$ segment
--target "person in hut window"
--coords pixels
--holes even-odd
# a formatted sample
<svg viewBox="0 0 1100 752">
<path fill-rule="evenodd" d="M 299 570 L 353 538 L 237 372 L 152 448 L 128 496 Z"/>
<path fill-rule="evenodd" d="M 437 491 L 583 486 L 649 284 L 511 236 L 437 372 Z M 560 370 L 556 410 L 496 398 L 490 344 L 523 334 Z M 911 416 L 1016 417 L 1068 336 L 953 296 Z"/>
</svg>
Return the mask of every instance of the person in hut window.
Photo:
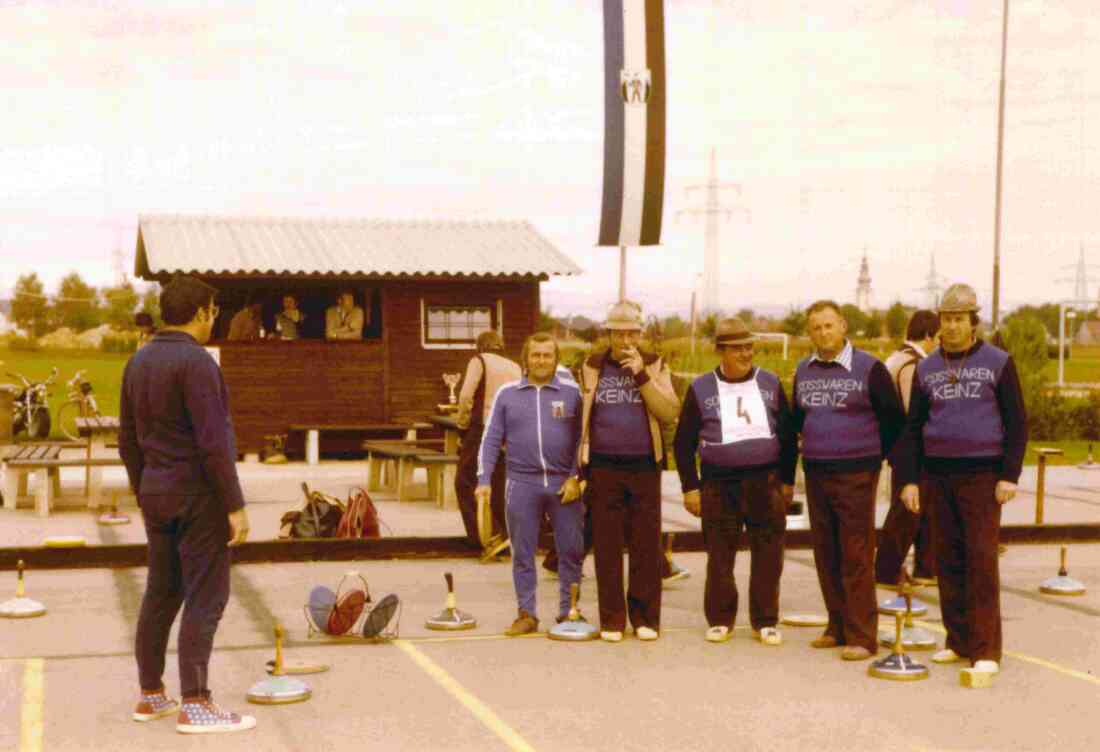
<svg viewBox="0 0 1100 752">
<path fill-rule="evenodd" d="M 355 305 L 355 300 L 352 291 L 344 289 L 338 293 L 336 305 L 329 307 L 326 311 L 325 326 L 326 340 L 362 340 L 364 323 L 364 312 L 362 308 Z"/>
<path fill-rule="evenodd" d="M 257 300 L 251 300 L 248 304 L 234 315 L 231 320 L 227 339 L 233 341 L 247 341 L 261 339 L 263 335 L 262 314 L 262 303 Z"/>
<path fill-rule="evenodd" d="M 300 328 L 306 316 L 298 307 L 298 302 L 295 296 L 291 294 L 285 294 L 282 299 L 283 309 L 275 316 L 275 330 L 283 340 L 295 340 L 301 336 Z"/>
</svg>

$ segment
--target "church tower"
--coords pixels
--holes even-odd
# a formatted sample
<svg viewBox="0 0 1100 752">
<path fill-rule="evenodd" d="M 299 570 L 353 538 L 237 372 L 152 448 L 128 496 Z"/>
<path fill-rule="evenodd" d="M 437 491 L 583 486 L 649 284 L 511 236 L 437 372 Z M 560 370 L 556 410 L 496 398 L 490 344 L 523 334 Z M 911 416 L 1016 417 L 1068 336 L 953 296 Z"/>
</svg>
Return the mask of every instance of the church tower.
<svg viewBox="0 0 1100 752">
<path fill-rule="evenodd" d="M 863 313 L 870 313 L 871 309 L 871 277 L 869 271 L 869 265 L 867 255 L 865 250 L 861 263 L 856 292 L 856 297 L 855 304 Z"/>
</svg>

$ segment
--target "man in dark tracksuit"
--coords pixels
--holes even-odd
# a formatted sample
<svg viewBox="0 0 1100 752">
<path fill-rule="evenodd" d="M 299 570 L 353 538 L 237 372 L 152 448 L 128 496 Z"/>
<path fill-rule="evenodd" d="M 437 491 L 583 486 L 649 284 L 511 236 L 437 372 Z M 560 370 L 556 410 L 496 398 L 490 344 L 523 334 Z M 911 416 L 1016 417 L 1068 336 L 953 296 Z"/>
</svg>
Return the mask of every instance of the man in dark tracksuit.
<svg viewBox="0 0 1100 752">
<path fill-rule="evenodd" d="M 816 352 L 798 365 L 794 380 L 793 426 L 801 433 L 808 505 L 816 566 L 829 619 L 825 633 L 810 644 L 817 649 L 844 646 L 840 656 L 846 660 L 864 660 L 878 651 L 877 608 L 874 581 L 875 497 L 882 460 L 893 447 L 905 420 L 901 403 L 885 366 L 868 353 L 854 348 L 846 339 L 847 325 L 836 302 L 820 300 L 809 307 L 807 327 Z"/>
<path fill-rule="evenodd" d="M 783 567 L 787 504 L 792 500 L 797 454 L 797 437 L 790 426 L 790 408 L 777 375 L 753 366 L 753 336 L 741 319 L 729 319 L 717 323 L 715 346 L 722 360 L 715 370 L 697 378 L 686 393 L 674 442 L 676 461 L 687 511 L 701 517 L 707 554 L 707 574 L 704 597 L 708 642 L 722 642 L 731 638 L 738 604 L 738 593 L 733 574 L 738 540 L 742 527 L 747 528 L 752 552 L 749 597 L 750 622 L 759 639 L 766 645 L 780 645 L 782 640 L 778 627 L 779 583 Z M 696 450 L 701 455 L 702 483 L 696 468 Z"/>
<path fill-rule="evenodd" d="M 583 533 L 584 511 L 575 459 L 580 438 L 581 397 L 577 383 L 562 381 L 554 372 L 561 356 L 556 341 L 548 333 L 537 333 L 526 340 L 521 358 L 528 375 L 501 387 L 493 402 L 479 452 L 479 484 L 475 493 L 480 503 L 488 503 L 491 492 L 490 482 L 503 445 L 507 444 L 506 518 L 512 549 L 513 580 L 518 602 L 518 617 L 505 633 L 515 637 L 537 631 L 535 555 L 543 516 L 550 515 L 560 566 L 558 621 L 566 617 L 570 609 L 570 584 L 579 583 L 584 552 Z"/>
<path fill-rule="evenodd" d="M 940 305 L 941 347 L 918 365 L 904 440 L 897 454 L 903 501 L 915 514 L 923 504 L 930 506 L 943 622 L 947 632 L 946 647 L 932 657 L 936 663 L 969 660 L 974 670 L 997 674 L 1002 654 L 998 549 L 1002 505 L 1015 496 L 1027 443 L 1026 413 L 1014 361 L 1007 352 L 975 338 L 978 304 L 973 288 L 957 283 L 946 290 Z M 927 475 L 926 495 L 922 500 L 917 482 L 921 468 Z"/>
<path fill-rule="evenodd" d="M 227 390 L 218 365 L 203 348 L 218 314 L 213 288 L 191 277 L 177 277 L 164 287 L 159 301 L 166 327 L 130 359 L 125 368 L 120 398 L 119 451 L 142 512 L 148 543 L 148 576 L 137 628 L 135 650 L 142 696 L 132 717 L 139 721 L 153 720 L 180 710 L 176 730 L 182 733 L 214 733 L 254 728 L 256 719 L 221 710 L 212 701 L 208 684 L 208 666 L 215 633 L 229 595 L 230 553 L 227 547 L 247 540 L 248 519 L 235 466 L 236 446 L 229 416 Z M 170 629 L 182 605 L 183 613 L 179 635 L 179 669 L 183 707 L 166 695 L 162 677 Z"/>
</svg>

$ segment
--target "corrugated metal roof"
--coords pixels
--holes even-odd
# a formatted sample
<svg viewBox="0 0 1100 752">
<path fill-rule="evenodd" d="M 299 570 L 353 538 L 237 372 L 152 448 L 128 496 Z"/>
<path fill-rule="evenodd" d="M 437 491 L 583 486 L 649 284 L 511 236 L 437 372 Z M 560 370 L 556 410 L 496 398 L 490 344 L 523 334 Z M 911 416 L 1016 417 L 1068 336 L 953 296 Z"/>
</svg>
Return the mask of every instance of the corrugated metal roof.
<svg viewBox="0 0 1100 752">
<path fill-rule="evenodd" d="M 581 269 L 543 237 L 528 221 L 459 221 L 272 218 L 169 215 L 140 216 L 135 271 L 142 279 L 175 273 L 304 276 L 331 275 L 412 276 L 528 276 L 543 277 L 579 274 Z"/>
</svg>

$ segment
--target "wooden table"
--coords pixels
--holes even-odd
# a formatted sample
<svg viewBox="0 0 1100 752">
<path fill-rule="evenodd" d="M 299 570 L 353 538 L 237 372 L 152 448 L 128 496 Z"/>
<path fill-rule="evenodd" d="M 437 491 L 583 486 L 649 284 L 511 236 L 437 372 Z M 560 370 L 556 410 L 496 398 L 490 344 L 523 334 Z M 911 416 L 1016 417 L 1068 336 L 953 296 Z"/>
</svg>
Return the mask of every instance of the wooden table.
<svg viewBox="0 0 1100 752">
<path fill-rule="evenodd" d="M 448 455 L 457 455 L 459 451 L 460 439 L 460 431 L 456 418 L 448 414 L 438 414 L 427 417 L 428 422 L 444 431 L 444 441 L 443 454 Z M 457 508 L 457 498 L 455 493 L 453 480 L 448 472 L 443 481 L 442 496 L 442 503 L 445 508 Z"/>
<path fill-rule="evenodd" d="M 456 454 L 460 443 L 460 436 L 458 424 L 456 419 L 449 415 L 432 415 L 427 418 L 428 422 L 444 430 L 444 453 L 449 454 Z"/>
<path fill-rule="evenodd" d="M 369 440 L 403 439 L 409 441 L 416 441 L 418 429 L 427 428 L 427 423 L 369 423 L 347 424 L 312 423 L 310 424 L 293 424 L 288 427 L 288 434 L 304 432 L 306 436 L 305 445 L 305 455 L 307 464 L 314 465 L 318 464 L 320 459 L 320 433 L 327 432 L 362 433 Z"/>
<path fill-rule="evenodd" d="M 75 422 L 79 436 L 86 439 L 86 457 L 90 462 L 97 450 L 106 450 L 108 442 L 117 443 L 119 428 L 119 418 L 115 416 L 90 416 L 76 418 Z M 102 487 L 102 468 L 89 463 L 85 468 L 85 496 L 88 500 L 88 507 L 97 507 L 101 495 Z"/>
</svg>

